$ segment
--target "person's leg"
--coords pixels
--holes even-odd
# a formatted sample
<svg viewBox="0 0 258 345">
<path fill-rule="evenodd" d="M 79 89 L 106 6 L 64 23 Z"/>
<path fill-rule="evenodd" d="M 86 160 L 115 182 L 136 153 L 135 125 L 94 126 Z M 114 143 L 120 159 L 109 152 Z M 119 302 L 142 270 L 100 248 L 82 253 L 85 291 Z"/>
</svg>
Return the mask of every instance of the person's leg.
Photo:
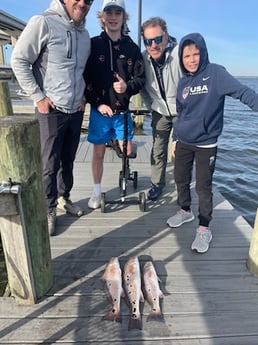
<svg viewBox="0 0 258 345">
<path fill-rule="evenodd" d="M 212 239 L 212 233 L 209 227 L 209 224 L 212 218 L 213 204 L 212 181 L 213 175 L 215 168 L 216 159 L 217 151 L 217 147 L 209 148 L 200 148 L 196 147 L 196 189 L 199 199 L 199 226 L 196 232 L 195 238 L 191 246 L 191 250 L 195 250 L 199 253 L 204 253 L 208 251 L 210 243 Z"/>
<path fill-rule="evenodd" d="M 186 145 L 180 142 L 178 142 L 176 146 L 176 150 L 174 166 L 174 170 L 175 182 L 177 187 L 178 199 L 178 203 L 181 207 L 179 211 L 173 216 L 168 219 L 167 223 L 171 228 L 178 227 L 187 222 L 194 220 L 194 216 L 191 210 L 191 200 L 190 185 L 192 177 L 192 173 L 194 158 L 194 147 L 190 145 Z"/>
<path fill-rule="evenodd" d="M 56 207 L 57 203 L 57 175 L 60 165 L 61 153 L 63 141 L 65 122 L 63 117 L 61 113 L 57 111 L 54 111 L 48 114 L 41 114 L 36 109 L 36 114 L 39 122 L 41 149 L 42 162 L 43 176 L 45 195 L 47 207 L 49 212 Z"/>
<path fill-rule="evenodd" d="M 84 212 L 80 207 L 72 202 L 70 198 L 70 194 L 73 184 L 73 167 L 76 154 L 80 139 L 81 127 L 83 119 L 83 112 L 78 112 L 73 114 L 62 114 L 65 119 L 66 117 L 66 125 L 64 128 L 63 142 L 62 149 L 60 167 L 57 177 L 58 185 L 58 208 L 63 211 L 77 216 L 82 216 Z"/>
<path fill-rule="evenodd" d="M 199 201 L 199 224 L 202 226 L 208 227 L 210 222 L 212 218 L 213 204 L 212 181 L 215 168 L 216 159 L 217 153 L 217 147 L 209 148 L 200 148 L 196 147 L 196 190 L 198 195 Z"/>
<path fill-rule="evenodd" d="M 168 150 L 168 146 L 172 128 L 173 126 L 173 117 L 169 117 L 163 116 L 156 112 L 152 112 L 152 122 L 151 124 L 152 128 L 153 144 L 150 157 L 151 163 L 151 179 L 152 187 L 148 193 L 148 198 L 151 200 L 156 200 L 160 195 L 166 183 L 166 173 Z"/>
<path fill-rule="evenodd" d="M 192 145 L 186 145 L 179 142 L 176 145 L 176 151 L 174 165 L 174 173 L 175 181 L 177 189 L 178 197 L 178 203 L 183 210 L 189 210 L 191 205 L 191 200 L 190 185 L 192 177 L 193 164 L 194 160 L 194 153 Z"/>
<path fill-rule="evenodd" d="M 65 121 L 61 114 L 57 111 L 53 111 L 47 114 L 43 114 L 38 112 L 36 107 L 36 114 L 39 124 L 41 148 L 42 169 L 43 181 L 44 192 L 46 201 L 47 215 L 49 235 L 53 236 L 55 233 L 56 224 L 57 188 L 57 175 L 60 165 L 61 151 L 63 139 L 63 129 L 65 125 Z"/>
<path fill-rule="evenodd" d="M 62 146 L 61 161 L 60 168 L 58 174 L 58 192 L 59 196 L 63 196 L 65 198 L 70 198 L 70 192 L 72 188 L 73 184 L 73 166 L 76 154 L 80 139 L 80 135 L 81 127 L 83 119 L 83 112 L 79 112 L 71 115 L 65 114 L 62 115 L 67 118 L 66 126 L 64 129 L 63 141 Z"/>
<path fill-rule="evenodd" d="M 95 109 L 91 108 L 88 131 L 89 131 L 88 137 L 88 141 L 94 145 L 93 151 L 92 166 L 92 172 L 94 184 L 94 189 L 88 203 L 88 208 L 95 209 L 100 207 L 101 195 L 101 184 L 103 173 L 104 168 L 103 164 L 105 152 L 105 144 L 111 140 L 115 136 L 112 127 L 112 118 L 104 116 Z"/>
<path fill-rule="evenodd" d="M 105 148 L 106 148 L 105 144 L 94 144 L 93 150 L 92 167 L 92 172 L 94 184 L 94 187 L 93 192 L 88 202 L 88 207 L 92 209 L 96 209 L 100 207 L 101 199 L 101 184 L 103 173 L 104 168 L 103 164 L 105 152 Z"/>
<path fill-rule="evenodd" d="M 103 168 L 104 170 L 103 164 L 105 152 L 105 144 L 101 144 L 97 145 L 95 143 L 93 150 L 92 167 L 92 171 L 94 184 L 101 184 L 103 173 Z"/>
</svg>

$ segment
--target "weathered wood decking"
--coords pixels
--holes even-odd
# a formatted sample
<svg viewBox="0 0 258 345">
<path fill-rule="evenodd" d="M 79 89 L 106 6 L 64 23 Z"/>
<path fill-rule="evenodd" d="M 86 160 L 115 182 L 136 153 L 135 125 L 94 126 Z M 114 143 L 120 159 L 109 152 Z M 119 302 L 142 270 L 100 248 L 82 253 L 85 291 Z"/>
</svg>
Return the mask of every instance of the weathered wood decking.
<svg viewBox="0 0 258 345">
<path fill-rule="evenodd" d="M 75 183 L 72 193 L 72 199 L 78 202 L 87 212 L 81 219 L 62 214 L 58 218 L 57 236 L 51 238 L 51 246 L 55 284 L 44 299 L 31 307 L 18 307 L 12 298 L 0 298 L 0 344 L 99 344 L 194 345 L 258 345 L 258 279 L 250 275 L 246 267 L 246 263 L 252 230 L 244 220 L 218 192 L 214 192 L 214 219 L 211 224 L 213 240 L 209 251 L 202 255 L 192 252 L 190 248 L 198 222 L 194 221 L 174 230 L 167 227 L 166 219 L 177 210 L 176 196 L 173 178 L 172 163 L 168 166 L 166 191 L 158 202 L 148 203 L 146 212 L 142 213 L 137 205 L 109 205 L 105 214 L 98 210 L 92 211 L 87 209 L 87 202 L 92 190 L 91 166 L 90 166 L 92 147 L 82 140 L 79 147 L 75 169 Z M 157 271 L 161 279 L 161 288 L 166 295 L 162 305 L 165 322 L 145 322 L 150 309 L 146 301 L 143 307 L 143 331 L 127 330 L 129 310 L 122 300 L 123 324 L 101 320 L 102 315 L 109 309 L 110 305 L 106 298 L 100 278 L 104 268 L 111 256 L 119 256 L 122 268 L 125 261 L 130 255 L 138 255 L 141 264 L 148 259 L 153 260 Z M 136 194 L 130 182 L 127 189 L 128 197 L 137 197 L 140 190 L 146 192 L 149 187 L 149 153 L 151 146 L 151 137 L 137 136 L 138 156 L 131 163 L 131 168 L 138 171 L 138 188 Z M 103 186 L 108 198 L 113 199 L 119 196 L 118 182 L 121 162 L 112 151 L 107 150 L 105 164 Z M 197 200 L 193 189 L 193 211 L 197 213 Z"/>
</svg>

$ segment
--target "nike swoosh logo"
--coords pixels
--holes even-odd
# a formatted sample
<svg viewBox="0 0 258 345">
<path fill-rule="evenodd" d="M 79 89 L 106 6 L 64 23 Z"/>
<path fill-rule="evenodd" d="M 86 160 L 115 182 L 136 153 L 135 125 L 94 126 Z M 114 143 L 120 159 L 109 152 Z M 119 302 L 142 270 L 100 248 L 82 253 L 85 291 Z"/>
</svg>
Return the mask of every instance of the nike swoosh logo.
<svg viewBox="0 0 258 345">
<path fill-rule="evenodd" d="M 209 79 L 211 77 L 209 76 L 207 77 L 203 77 L 202 80 L 205 81 Z"/>
</svg>

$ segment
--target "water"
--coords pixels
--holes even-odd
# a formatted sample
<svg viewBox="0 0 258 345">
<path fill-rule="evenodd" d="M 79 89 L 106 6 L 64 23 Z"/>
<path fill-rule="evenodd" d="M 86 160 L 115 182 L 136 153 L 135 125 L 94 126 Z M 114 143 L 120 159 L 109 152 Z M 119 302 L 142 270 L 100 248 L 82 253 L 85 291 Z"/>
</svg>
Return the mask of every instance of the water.
<svg viewBox="0 0 258 345">
<path fill-rule="evenodd" d="M 214 177 L 214 185 L 219 191 L 247 221 L 252 226 L 253 226 L 258 205 L 258 182 L 257 174 L 258 168 L 258 112 L 255 112 L 241 102 L 228 96 L 225 103 L 224 122 L 224 128 L 222 134 L 219 139 L 218 151 L 218 155 Z M 252 88 L 258 93 L 258 78 L 244 78 L 240 77 L 240 82 Z M 143 131 L 141 134 L 151 135 L 150 121 L 150 117 L 145 117 Z"/>
<path fill-rule="evenodd" d="M 218 159 L 214 176 L 214 184 L 221 193 L 241 214 L 248 222 L 252 226 L 253 226 L 258 205 L 258 186 L 257 182 L 258 160 L 258 112 L 254 112 L 248 107 L 237 100 L 227 97 L 225 106 L 224 125 L 223 133 L 219 139 Z M 238 78 L 241 82 L 258 92 L 258 78 Z"/>
</svg>

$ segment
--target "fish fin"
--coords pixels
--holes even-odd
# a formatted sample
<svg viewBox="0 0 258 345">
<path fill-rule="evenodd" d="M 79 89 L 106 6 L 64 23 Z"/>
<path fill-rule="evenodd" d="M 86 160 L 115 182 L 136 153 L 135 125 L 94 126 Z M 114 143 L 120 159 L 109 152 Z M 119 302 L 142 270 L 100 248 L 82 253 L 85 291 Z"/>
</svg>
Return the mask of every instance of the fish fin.
<svg viewBox="0 0 258 345">
<path fill-rule="evenodd" d="M 160 310 L 156 310 L 154 311 L 152 310 L 149 315 L 148 315 L 146 320 L 147 322 L 152 321 L 154 321 L 165 322 L 164 317 Z"/>
<path fill-rule="evenodd" d="M 133 329 L 137 329 L 142 330 L 142 321 L 141 317 L 134 318 L 130 317 L 128 324 L 128 331 L 132 330 Z"/>
<path fill-rule="evenodd" d="M 121 312 L 119 311 L 115 312 L 113 308 L 112 310 L 108 311 L 102 318 L 102 320 L 116 321 L 117 322 L 122 323 L 122 319 Z"/>
</svg>

